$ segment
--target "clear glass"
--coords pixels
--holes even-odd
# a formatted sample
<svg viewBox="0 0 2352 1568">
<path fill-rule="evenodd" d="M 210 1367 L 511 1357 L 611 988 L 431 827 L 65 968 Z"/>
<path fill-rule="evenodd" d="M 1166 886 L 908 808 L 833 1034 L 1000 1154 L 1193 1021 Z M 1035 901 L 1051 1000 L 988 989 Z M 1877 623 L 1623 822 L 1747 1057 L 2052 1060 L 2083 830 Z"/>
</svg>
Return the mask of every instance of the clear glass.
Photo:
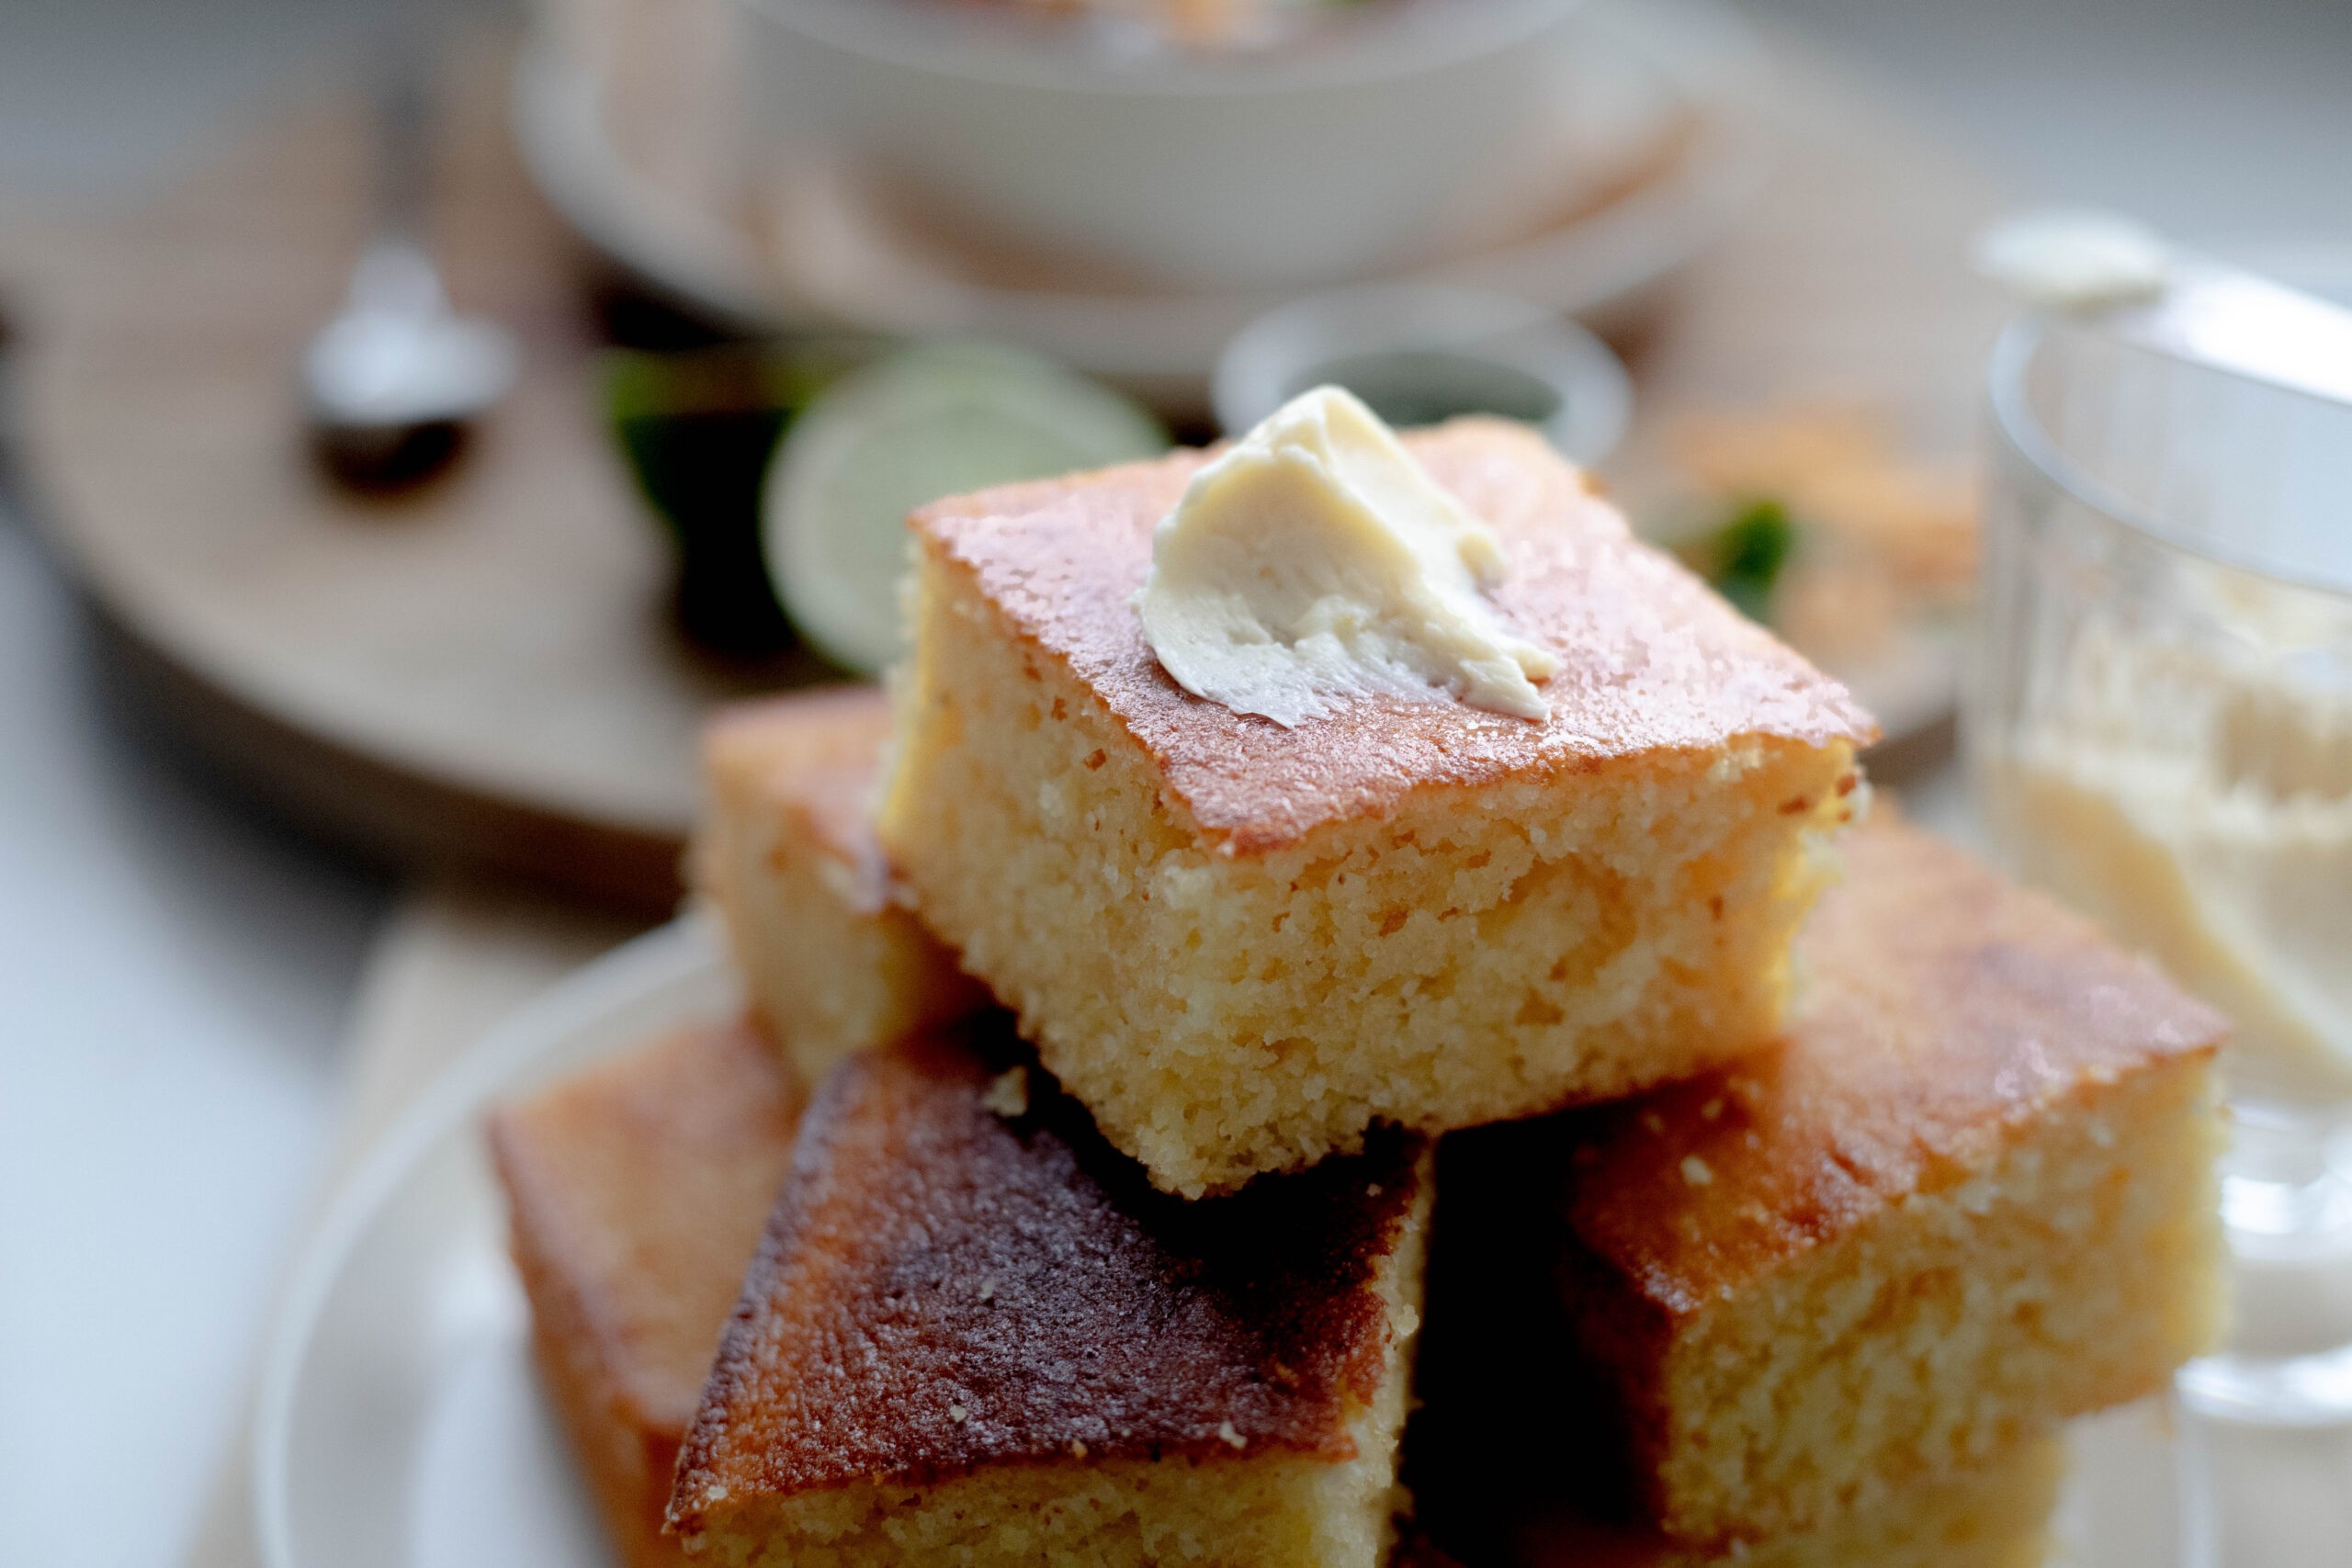
<svg viewBox="0 0 2352 1568">
<path fill-rule="evenodd" d="M 1994 449 L 1986 501 L 1984 604 L 1965 728 L 1972 789 L 1994 843 L 2013 871 L 2083 908 L 2232 1017 L 2236 1035 L 2225 1061 L 2235 1129 L 2224 1169 L 2223 1211 L 2234 1259 L 2235 1325 L 2225 1349 L 2188 1368 L 2179 1389 L 2192 1411 L 2232 1420 L 2304 1426 L 2352 1422 L 2352 1168 L 2343 1130 L 2352 1111 L 2352 409 L 2126 347 L 2080 321 L 2033 317 L 2012 327 L 1996 351 L 1990 386 Z"/>
</svg>

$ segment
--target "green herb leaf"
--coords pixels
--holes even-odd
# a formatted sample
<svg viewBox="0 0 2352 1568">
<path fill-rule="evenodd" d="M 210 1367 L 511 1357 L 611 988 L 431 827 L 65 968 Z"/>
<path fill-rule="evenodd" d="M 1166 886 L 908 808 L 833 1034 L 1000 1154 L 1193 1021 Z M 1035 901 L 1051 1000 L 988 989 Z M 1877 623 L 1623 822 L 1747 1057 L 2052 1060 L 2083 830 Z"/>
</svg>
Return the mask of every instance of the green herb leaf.
<svg viewBox="0 0 2352 1568">
<path fill-rule="evenodd" d="M 1748 618 L 1769 625 L 1771 592 L 1794 550 L 1798 529 L 1778 500 L 1759 499 L 1744 504 L 1726 523 L 1699 542 L 1696 549 L 1685 552 L 1686 560 L 1708 578 L 1713 586 Z"/>
</svg>

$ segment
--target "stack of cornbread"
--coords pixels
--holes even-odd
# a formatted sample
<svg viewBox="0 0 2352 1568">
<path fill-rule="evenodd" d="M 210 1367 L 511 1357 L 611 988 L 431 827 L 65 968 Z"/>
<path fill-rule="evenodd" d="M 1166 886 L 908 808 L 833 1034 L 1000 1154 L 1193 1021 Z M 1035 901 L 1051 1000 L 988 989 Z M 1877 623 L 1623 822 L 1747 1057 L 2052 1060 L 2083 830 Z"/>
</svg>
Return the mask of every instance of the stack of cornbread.
<svg viewBox="0 0 2352 1568">
<path fill-rule="evenodd" d="M 1579 473 L 1516 425 L 1465 420 L 1405 438 L 1417 465 L 1500 544 L 1494 610 L 1555 660 L 1538 718 L 1416 691 L 1362 691 L 1295 725 L 1244 713 L 1181 687 L 1145 637 L 1136 605 L 1161 525 L 1208 457 L 1201 453 L 941 502 L 915 514 L 910 652 L 891 690 L 784 697 L 727 716 L 709 734 L 710 808 L 694 872 L 726 928 L 752 1005 L 501 1111 L 492 1128 L 546 1378 L 624 1555 L 634 1564 L 1316 1563 L 2028 1564 L 2040 1561 L 2066 1419 L 2154 1391 L 2216 1330 L 2214 1017 L 2076 919 L 1899 823 L 1858 824 L 1870 722 L 1844 692 L 1631 535 Z"/>
</svg>

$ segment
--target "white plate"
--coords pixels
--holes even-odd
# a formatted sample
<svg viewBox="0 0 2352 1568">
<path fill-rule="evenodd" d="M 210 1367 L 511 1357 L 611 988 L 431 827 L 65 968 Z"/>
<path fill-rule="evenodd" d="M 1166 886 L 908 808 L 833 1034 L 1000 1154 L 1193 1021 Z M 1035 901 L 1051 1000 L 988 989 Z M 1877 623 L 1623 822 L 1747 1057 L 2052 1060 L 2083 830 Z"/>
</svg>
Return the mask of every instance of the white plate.
<svg viewBox="0 0 2352 1568">
<path fill-rule="evenodd" d="M 603 1565 L 610 1555 L 528 1368 L 526 1307 L 505 1249 L 505 1217 L 481 1128 L 484 1109 L 695 1019 L 726 1017 L 742 1006 L 741 992 L 708 926 L 688 919 L 639 939 L 560 983 L 490 1035 L 430 1087 L 356 1172 L 299 1266 L 287 1307 L 266 1351 L 253 1440 L 256 1535 L 269 1568 L 441 1568 Z"/>
<path fill-rule="evenodd" d="M 266 1568 L 604 1568 L 614 1561 L 530 1366 L 527 1307 L 505 1251 L 503 1211 L 481 1136 L 482 1110 L 689 1021 L 728 1016 L 742 999 L 711 931 L 690 919 L 653 933 L 582 969 L 494 1032 L 429 1089 L 354 1179 L 299 1269 L 290 1303 L 268 1348 L 254 1436 L 254 1508 Z M 2183 1456 L 2163 1405 L 2138 1406 L 2077 1426 L 2074 1472 L 2062 1510 L 2062 1562 L 2073 1568 L 2206 1568 L 2211 1532 L 2179 1477 Z"/>
<path fill-rule="evenodd" d="M 573 0 L 540 0 L 540 23 L 515 67 L 512 113 L 524 160 L 541 189 L 586 240 L 633 273 L 701 310 L 751 330 L 847 329 L 989 336 L 1021 344 L 1163 401 L 1197 401 L 1223 343 L 1293 291 L 1183 294 L 1030 280 L 1009 287 L 1000 264 L 918 240 L 880 215 L 856 180 L 824 158 L 761 194 L 731 187 L 722 166 L 740 140 L 723 124 L 626 155 L 611 128 L 695 113 L 724 118 L 723 97 L 682 98 L 674 83 L 653 89 L 677 114 L 624 112 L 606 101 L 615 46 L 581 40 Z M 1431 263 L 1411 276 L 1514 296 L 1589 321 L 1622 316 L 1720 233 L 1753 195 L 1769 163 L 1770 136 L 1755 101 L 1762 57 L 1747 28 L 1718 0 L 1636 0 L 1598 6 L 1576 23 L 1577 47 L 1562 51 L 1560 102 L 1624 104 L 1599 119 L 1671 120 L 1679 129 L 1651 175 L 1619 185 L 1616 175 L 1577 216 Z M 1502 189 L 1465 203 L 1463 232 L 1509 234 L 1528 198 L 1557 199 L 1557 179 L 1538 170 L 1501 173 Z M 717 67 L 673 65 L 664 82 Z"/>
</svg>

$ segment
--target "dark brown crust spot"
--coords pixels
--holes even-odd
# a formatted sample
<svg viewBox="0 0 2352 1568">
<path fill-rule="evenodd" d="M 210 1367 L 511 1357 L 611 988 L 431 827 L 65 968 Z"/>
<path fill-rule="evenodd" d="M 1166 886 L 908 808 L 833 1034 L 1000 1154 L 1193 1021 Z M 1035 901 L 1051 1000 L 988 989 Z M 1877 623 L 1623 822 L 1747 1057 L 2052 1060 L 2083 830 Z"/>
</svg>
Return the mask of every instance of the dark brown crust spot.
<svg viewBox="0 0 2352 1568">
<path fill-rule="evenodd" d="M 1155 1191 L 1014 1041 L 1001 1014 L 938 1036 L 848 1060 L 826 1081 L 803 1124 L 794 1163 L 684 1450 L 671 1523 L 691 1534 L 714 1487 L 737 1503 L 877 1478 L 922 1485 L 997 1463 L 1066 1461 L 1077 1443 L 1094 1460 L 1178 1455 L 1225 1460 L 1274 1447 L 1336 1460 L 1353 1454 L 1345 1425 L 1383 1378 L 1389 1326 L 1374 1280 L 1416 1204 L 1419 1142 L 1378 1133 L 1363 1156 L 1332 1158 L 1300 1175 L 1260 1179 L 1235 1196 L 1189 1202 Z M 984 1108 L 989 1085 L 1010 1061 L 1029 1072 L 1028 1111 L 1009 1121 Z"/>
</svg>

